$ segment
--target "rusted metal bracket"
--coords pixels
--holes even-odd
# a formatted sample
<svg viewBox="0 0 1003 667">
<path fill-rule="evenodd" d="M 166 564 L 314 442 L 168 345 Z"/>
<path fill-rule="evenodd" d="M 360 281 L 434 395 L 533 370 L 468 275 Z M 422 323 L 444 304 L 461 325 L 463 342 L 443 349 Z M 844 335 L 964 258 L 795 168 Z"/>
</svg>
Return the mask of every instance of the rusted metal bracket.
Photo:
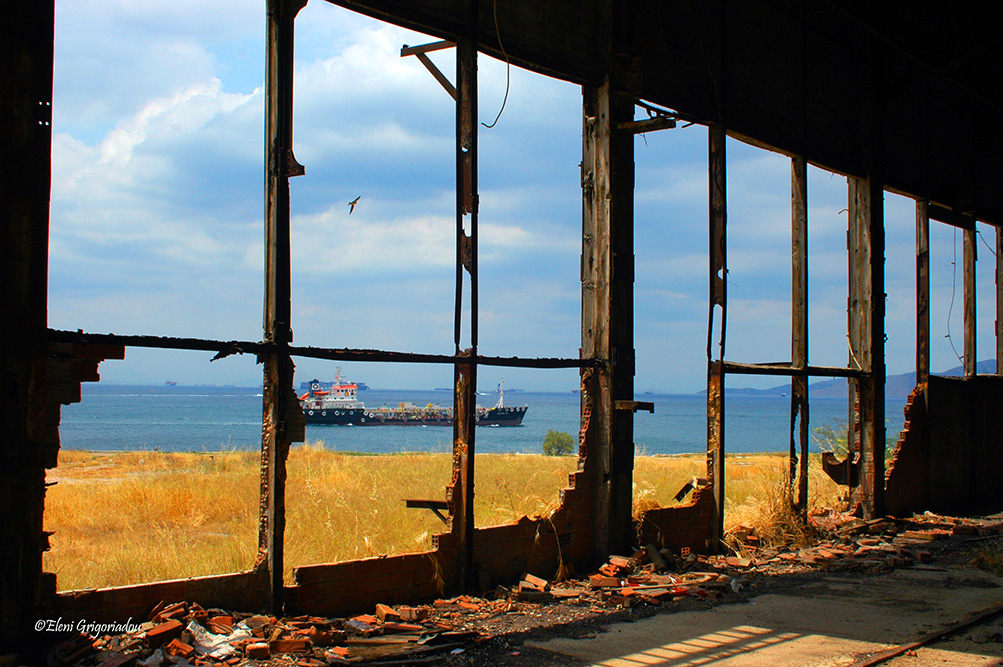
<svg viewBox="0 0 1003 667">
<path fill-rule="evenodd" d="M 630 132 L 636 134 L 667 129 L 674 129 L 677 125 L 676 117 L 656 115 L 649 118 L 637 121 L 631 121 L 621 122 L 617 124 L 617 129 Z"/>
<path fill-rule="evenodd" d="M 856 456 L 852 453 L 848 454 L 846 459 L 842 461 L 838 460 L 834 454 L 830 452 L 823 452 L 821 460 L 823 471 L 836 483 L 843 486 L 856 487 L 859 485 L 859 456 Z"/>
<path fill-rule="evenodd" d="M 298 162 L 295 157 L 292 149 L 290 148 L 286 153 L 286 162 L 284 175 L 288 177 L 293 177 L 305 175 L 305 166 Z"/>
<path fill-rule="evenodd" d="M 634 101 L 635 105 L 645 110 L 648 114 L 649 118 L 637 121 L 621 121 L 616 124 L 616 129 L 637 134 L 653 131 L 676 128 L 679 120 L 686 120 L 686 126 L 692 125 L 696 120 L 689 118 L 685 118 L 677 112 L 655 106 L 638 99 Z"/>
<path fill-rule="evenodd" d="M 444 40 L 442 41 L 411 47 L 405 44 L 401 50 L 401 58 L 414 55 L 425 67 L 450 96 L 456 102 L 458 94 L 456 89 L 448 79 L 427 56 L 426 53 L 437 50 L 455 47 L 455 42 Z"/>
<path fill-rule="evenodd" d="M 633 400 L 616 400 L 614 403 L 614 409 L 629 411 L 634 413 L 643 410 L 653 414 L 654 412 L 654 403 L 652 402 L 637 401 Z"/>
<path fill-rule="evenodd" d="M 447 501 L 429 500 L 405 499 L 406 508 L 418 508 L 431 510 L 444 524 L 448 525 L 449 522 L 448 517 L 441 513 L 449 508 Z"/>
</svg>

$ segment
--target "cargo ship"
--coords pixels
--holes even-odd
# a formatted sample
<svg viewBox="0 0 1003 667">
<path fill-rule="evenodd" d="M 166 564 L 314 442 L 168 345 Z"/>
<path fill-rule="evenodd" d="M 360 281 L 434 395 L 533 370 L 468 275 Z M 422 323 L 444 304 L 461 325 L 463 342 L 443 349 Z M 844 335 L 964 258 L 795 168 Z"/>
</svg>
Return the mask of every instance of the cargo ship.
<svg viewBox="0 0 1003 667">
<path fill-rule="evenodd" d="M 453 408 L 430 403 L 423 407 L 405 401 L 394 407 L 367 408 L 357 397 L 358 386 L 353 383 L 342 381 L 339 373 L 331 384 L 312 379 L 308 391 L 299 398 L 308 425 L 351 425 L 365 426 L 388 425 L 427 426 L 448 426 L 453 424 Z M 499 400 L 494 407 L 488 408 L 477 406 L 474 411 L 477 426 L 520 426 L 529 406 L 504 406 L 504 393 L 503 384 L 499 383 Z"/>
</svg>

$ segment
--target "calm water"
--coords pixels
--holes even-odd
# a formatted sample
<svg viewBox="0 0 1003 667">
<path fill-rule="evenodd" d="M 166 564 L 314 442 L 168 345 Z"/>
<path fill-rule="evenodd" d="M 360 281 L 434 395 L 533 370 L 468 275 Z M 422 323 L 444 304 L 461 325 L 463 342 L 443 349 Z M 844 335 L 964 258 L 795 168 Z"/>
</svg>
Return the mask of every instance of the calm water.
<svg viewBox="0 0 1003 667">
<path fill-rule="evenodd" d="M 62 407 L 61 441 L 64 448 L 91 450 L 149 450 L 155 448 L 165 451 L 256 449 L 260 443 L 261 390 L 256 388 L 84 385 L 82 403 Z M 507 405 L 529 405 L 522 427 L 479 427 L 476 432 L 477 452 L 539 452 L 548 428 L 578 434 L 579 396 L 573 393 L 507 392 Z M 706 419 L 703 395 L 643 395 L 639 399 L 655 402 L 655 413 L 639 412 L 634 418 L 637 453 L 666 454 L 699 452 L 705 449 Z M 789 397 L 731 396 L 726 398 L 726 447 L 729 452 L 779 451 L 788 448 Z M 359 427 L 307 426 L 307 442 L 321 441 L 329 448 L 344 451 L 379 453 L 406 451 L 449 452 L 452 430 L 447 427 Z M 367 406 L 396 405 L 401 402 L 450 404 L 451 393 L 441 391 L 367 390 L 358 395 Z M 811 399 L 812 427 L 846 419 L 845 399 Z M 891 436 L 903 427 L 902 401 L 889 401 L 886 407 L 888 432 Z M 488 407 L 497 401 L 497 395 L 479 396 L 479 403 Z"/>
</svg>

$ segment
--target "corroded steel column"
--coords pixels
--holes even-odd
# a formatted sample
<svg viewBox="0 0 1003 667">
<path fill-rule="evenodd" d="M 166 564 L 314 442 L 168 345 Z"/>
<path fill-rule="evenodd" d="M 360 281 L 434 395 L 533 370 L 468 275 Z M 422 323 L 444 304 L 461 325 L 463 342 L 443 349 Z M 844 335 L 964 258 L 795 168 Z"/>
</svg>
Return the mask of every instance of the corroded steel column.
<svg viewBox="0 0 1003 667">
<path fill-rule="evenodd" d="M 50 0 L 8 6 L 0 30 L 0 66 L 5 71 L 0 86 L 0 152 L 4 157 L 0 173 L 0 276 L 3 288 L 0 310 L 0 397 L 0 631 L 0 655 L 36 644 L 34 627 L 40 598 L 55 594 L 55 575 L 42 575 L 43 517 L 46 467 L 54 467 L 56 454 L 46 422 L 46 362 L 47 270 L 51 149 L 51 120 L 54 2 Z M 24 654 L 22 660 L 42 659 Z"/>
<path fill-rule="evenodd" d="M 707 473 L 713 489 L 715 515 L 713 519 L 712 550 L 717 551 L 724 531 L 725 469 L 724 413 L 725 409 L 723 364 L 725 352 L 727 301 L 727 284 L 726 223 L 727 219 L 726 184 L 726 135 L 724 126 L 717 122 L 709 127 L 709 254 L 710 282 L 707 352 L 708 366 L 707 389 L 707 412 L 708 428 Z M 719 335 L 716 355 L 714 341 L 715 333 Z"/>
<path fill-rule="evenodd" d="M 1003 230 L 999 227 L 995 227 L 995 242 L 996 250 L 995 255 L 996 263 L 995 270 L 996 304 L 995 333 L 996 337 L 996 375 L 1003 375 Z"/>
<path fill-rule="evenodd" d="M 617 93 L 612 75 L 599 87 L 583 87 L 583 150 L 582 173 L 583 201 L 582 291 L 582 356 L 599 360 L 600 365 L 588 376 L 589 384 L 583 393 L 583 414 L 587 414 L 586 449 L 594 507 L 593 538 L 596 559 L 603 559 L 612 553 L 624 553 L 634 539 L 632 525 L 633 411 L 615 409 L 616 402 L 633 400 L 634 353 L 633 342 L 633 191 L 634 181 L 633 134 L 617 129 L 619 123 L 633 119 L 633 98 Z"/>
<path fill-rule="evenodd" d="M 876 179 L 859 179 L 850 177 L 849 182 L 849 232 L 850 276 L 849 332 L 851 365 L 858 365 L 865 373 L 857 382 L 858 415 L 860 427 L 860 462 L 859 485 L 853 494 L 853 500 L 860 503 L 865 517 L 874 518 L 882 515 L 884 510 L 885 391 L 884 326 L 885 309 L 884 286 L 884 252 L 883 191 Z"/>
<path fill-rule="evenodd" d="M 459 590 L 472 590 L 477 582 L 474 561 L 474 489 L 478 322 L 478 217 L 477 168 L 477 43 L 472 36 L 459 36 L 456 41 L 456 126 L 455 135 L 456 189 L 456 280 L 454 310 L 454 335 L 455 353 L 469 355 L 469 362 L 458 362 L 454 367 L 454 416 L 453 439 L 454 472 L 451 523 L 458 544 L 455 587 Z M 470 280 L 470 346 L 463 351 L 462 337 L 463 285 L 466 273 Z M 469 35 L 475 35 L 477 3 L 469 3 Z"/>
<path fill-rule="evenodd" d="M 808 274 L 807 167 L 805 157 L 797 156 L 791 159 L 792 235 L 792 366 L 796 369 L 804 370 L 808 363 Z M 808 496 L 809 399 L 808 394 L 808 376 L 794 374 L 792 378 L 790 439 L 790 476 L 792 494 L 794 482 L 797 478 L 797 499 L 795 505 L 802 513 L 807 510 Z M 798 439 L 796 443 L 794 428 L 800 414 Z M 800 444 L 800 460 L 797 449 L 796 444 Z"/>
<path fill-rule="evenodd" d="M 977 316 L 976 271 L 977 251 L 976 224 L 974 219 L 969 219 L 971 226 L 963 230 L 963 286 L 964 318 L 964 342 L 963 365 L 965 377 L 974 377 L 977 373 Z"/>
<path fill-rule="evenodd" d="M 925 199 L 916 202 L 916 380 L 918 385 L 928 383 L 930 372 L 930 315 L 929 311 L 930 295 L 929 250 L 929 204 Z"/>
<path fill-rule="evenodd" d="M 307 0 L 267 0 L 266 82 L 266 129 L 265 283 L 264 340 L 276 344 L 275 352 L 261 356 L 264 366 L 261 480 L 261 508 L 259 528 L 259 566 L 266 568 L 268 577 L 267 604 L 276 612 L 282 607 L 284 550 L 286 461 L 291 441 L 303 439 L 304 418 L 293 388 L 293 364 L 287 348 L 292 341 L 290 272 L 289 177 L 303 174 L 303 169 L 295 160 L 292 149 L 293 93 L 293 42 L 295 17 Z"/>
</svg>

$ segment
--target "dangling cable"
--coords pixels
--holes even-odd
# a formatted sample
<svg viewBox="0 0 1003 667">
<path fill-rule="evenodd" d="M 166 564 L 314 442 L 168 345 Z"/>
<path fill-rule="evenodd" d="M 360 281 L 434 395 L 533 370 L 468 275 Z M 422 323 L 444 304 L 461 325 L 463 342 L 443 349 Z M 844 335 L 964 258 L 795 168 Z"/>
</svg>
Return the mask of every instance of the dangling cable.
<svg viewBox="0 0 1003 667">
<path fill-rule="evenodd" d="M 996 250 L 987 242 L 983 235 L 981 231 L 976 230 L 976 235 L 980 238 L 987 249 L 992 255 L 995 259 L 996 255 Z"/>
<path fill-rule="evenodd" d="M 493 0 L 493 13 L 497 40 L 506 62 L 506 89 L 501 107 L 494 121 L 489 125 L 482 122 L 481 125 L 488 129 L 492 129 L 498 122 L 506 106 L 510 88 L 510 62 L 502 43 L 497 15 L 497 0 Z"/>
<path fill-rule="evenodd" d="M 950 303 L 947 318 L 947 332 L 946 336 L 955 355 L 962 364 L 964 364 L 964 359 L 958 352 L 952 338 L 951 329 L 951 316 L 956 294 L 956 282 L 957 238 L 957 227 L 954 227 L 954 233 L 952 269 L 952 290 Z"/>
</svg>

